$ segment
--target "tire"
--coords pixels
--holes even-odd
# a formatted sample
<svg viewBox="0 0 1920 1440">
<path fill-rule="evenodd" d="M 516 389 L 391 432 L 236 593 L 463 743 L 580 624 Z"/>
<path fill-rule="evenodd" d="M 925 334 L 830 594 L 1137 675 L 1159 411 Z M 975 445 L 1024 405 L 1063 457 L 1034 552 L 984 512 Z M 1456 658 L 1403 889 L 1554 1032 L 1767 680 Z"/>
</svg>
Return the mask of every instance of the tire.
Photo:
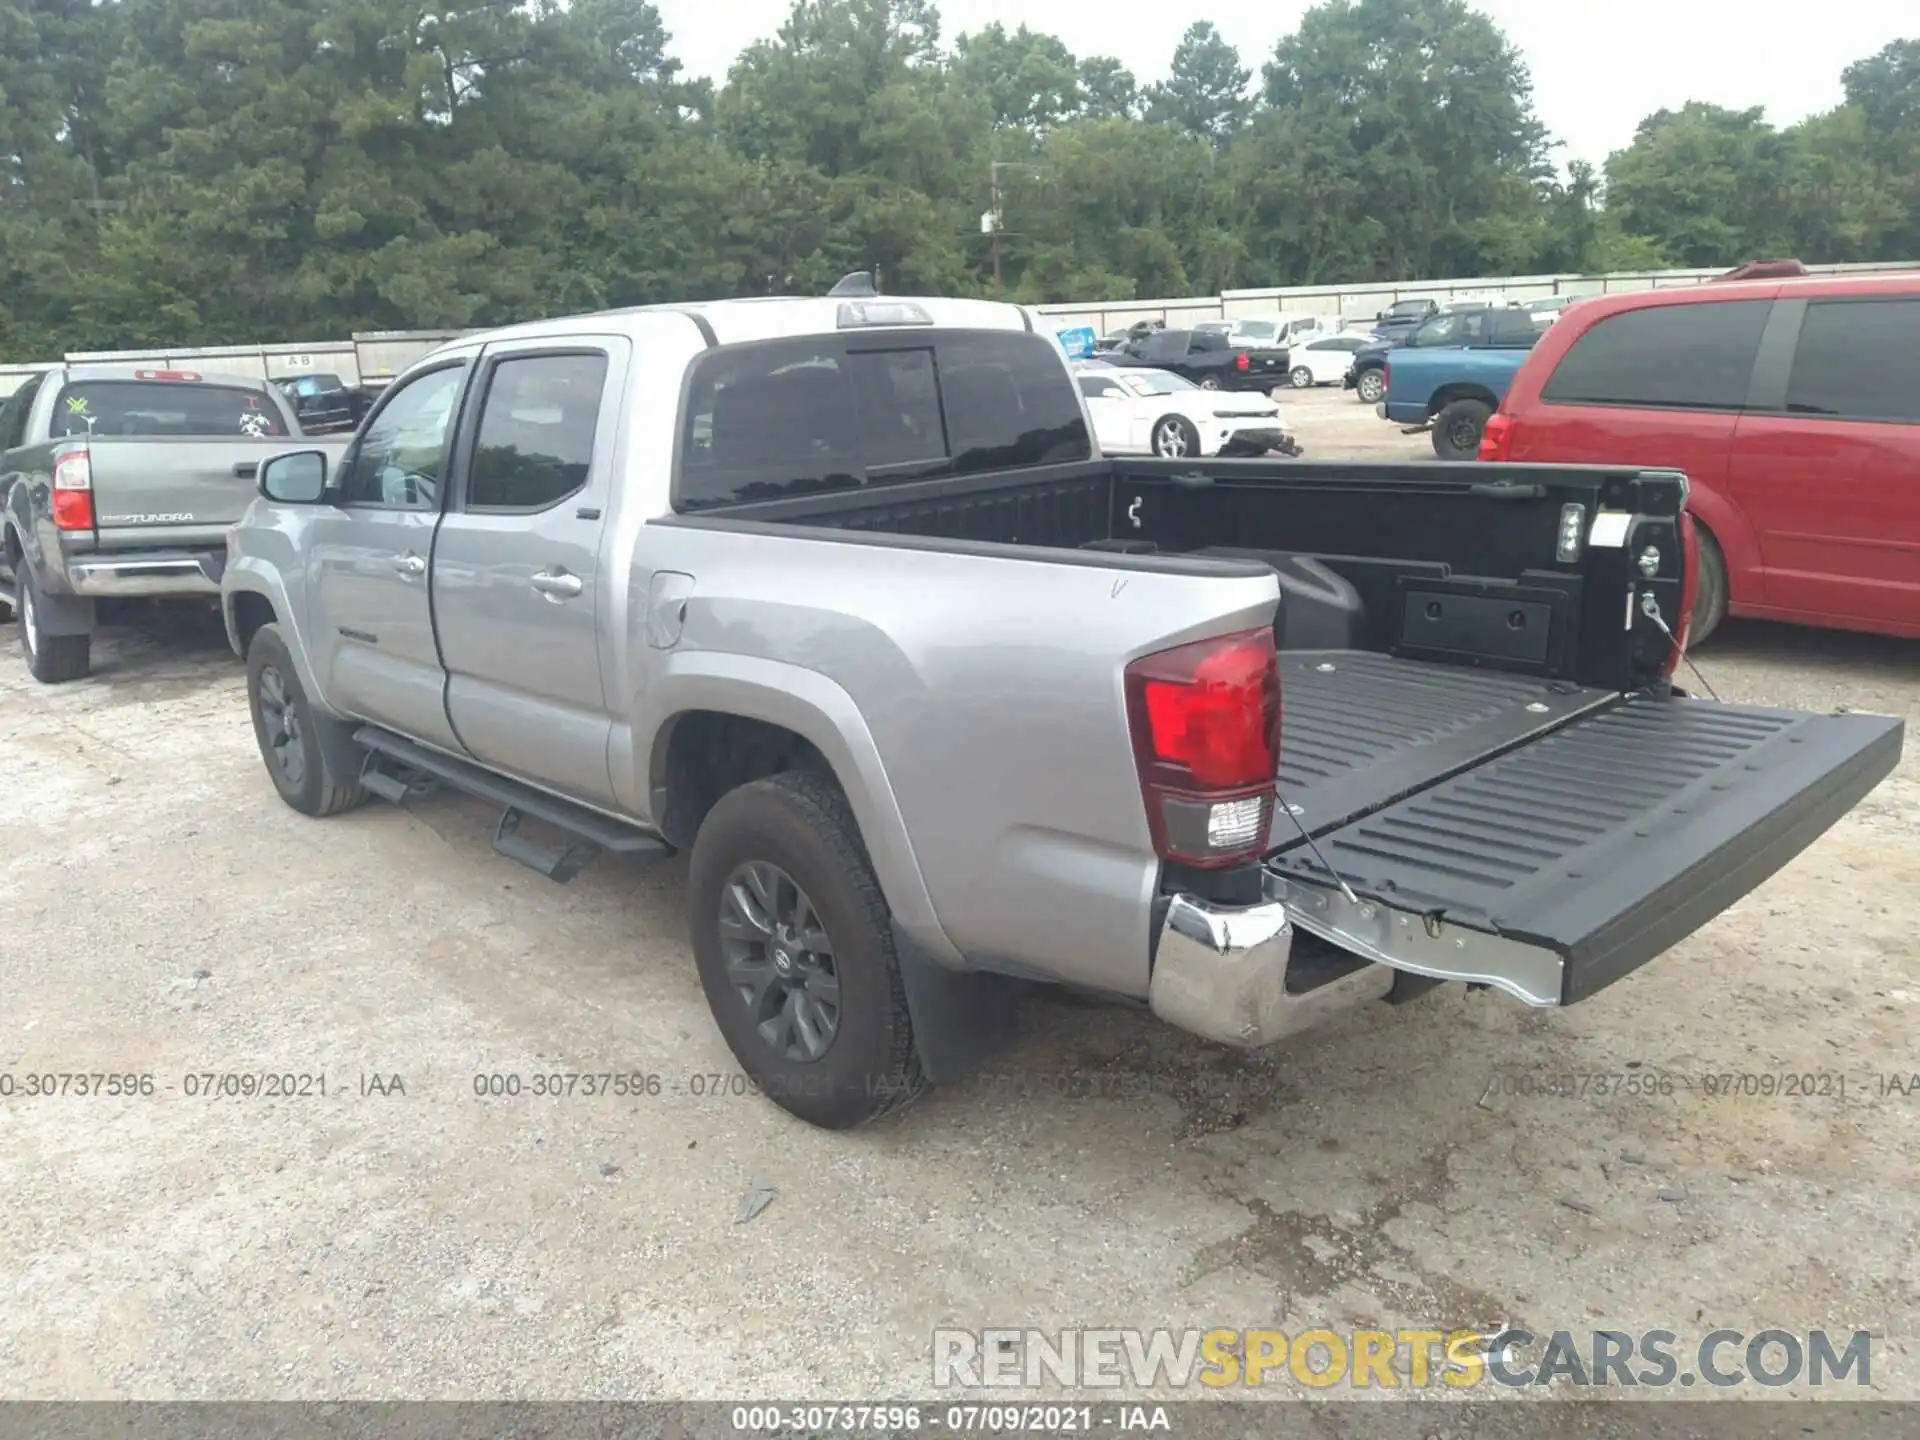
<svg viewBox="0 0 1920 1440">
<path fill-rule="evenodd" d="M 1289 380 L 1293 389 L 1304 389 L 1311 388 L 1314 383 L 1313 373 L 1307 366 L 1296 367 L 1290 372 Z"/>
<path fill-rule="evenodd" d="M 1432 427 L 1432 443 L 1437 456 L 1444 461 L 1470 461 L 1477 458 L 1479 443 L 1492 408 L 1481 400 L 1464 398 L 1452 401 L 1443 407 L 1434 419 Z"/>
<path fill-rule="evenodd" d="M 90 635 L 48 635 L 39 627 L 43 603 L 30 569 L 22 562 L 16 573 L 16 612 L 22 647 L 30 673 L 36 681 L 49 684 L 64 683 L 84 678 L 90 673 Z"/>
<path fill-rule="evenodd" d="M 1360 373 L 1356 380 L 1355 388 L 1357 397 L 1361 403 L 1371 405 L 1376 404 L 1384 397 L 1385 389 L 1384 371 L 1376 367 L 1370 367 Z"/>
<path fill-rule="evenodd" d="M 699 975 L 717 1025 L 743 1070 L 772 1102 L 813 1125 L 836 1130 L 859 1126 L 919 1098 L 927 1083 L 919 1064 L 887 907 L 846 800 L 833 780 L 811 772 L 790 771 L 739 787 L 719 799 L 704 821 L 692 847 L 688 885 L 692 938 Z"/>
<path fill-rule="evenodd" d="M 286 804 L 300 813 L 318 818 L 346 811 L 364 802 L 368 795 L 355 780 L 345 780 L 331 770 L 319 741 L 315 716 L 300 684 L 289 650 L 276 623 L 267 623 L 256 632 L 248 647 L 246 665 L 249 710 L 262 759 L 278 793 Z"/>
<path fill-rule="evenodd" d="M 1221 382 L 1217 375 L 1208 374 L 1204 376 L 1197 382 L 1200 388 L 1208 390 L 1217 390 L 1221 388 Z"/>
<path fill-rule="evenodd" d="M 1724 556 L 1711 532 L 1695 518 L 1699 572 L 1689 626 L 1688 650 L 1696 648 L 1711 636 L 1726 616 L 1730 592 Z"/>
<path fill-rule="evenodd" d="M 1190 458 L 1200 454 L 1201 442 L 1197 428 L 1185 418 L 1177 415 L 1164 416 L 1155 422 L 1150 433 L 1150 449 L 1154 455 L 1163 458 Z"/>
</svg>

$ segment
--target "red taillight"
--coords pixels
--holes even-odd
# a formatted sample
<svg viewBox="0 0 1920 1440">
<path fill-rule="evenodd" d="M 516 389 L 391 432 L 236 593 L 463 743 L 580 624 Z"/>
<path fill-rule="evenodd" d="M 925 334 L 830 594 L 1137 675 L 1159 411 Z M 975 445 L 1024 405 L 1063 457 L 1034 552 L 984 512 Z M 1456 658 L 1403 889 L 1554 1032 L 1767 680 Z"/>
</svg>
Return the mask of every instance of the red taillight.
<svg viewBox="0 0 1920 1440">
<path fill-rule="evenodd" d="M 52 492 L 52 511 L 55 527 L 60 530 L 89 530 L 96 527 L 91 494 L 90 458 L 83 450 L 61 456 L 54 465 Z"/>
<path fill-rule="evenodd" d="M 1237 370 L 1244 372 L 1250 369 L 1250 358 L 1245 352 L 1241 352 L 1236 355 L 1235 365 Z"/>
<path fill-rule="evenodd" d="M 1140 658 L 1126 668 L 1126 694 L 1135 754 L 1155 850 L 1163 858 L 1201 867 L 1235 864 L 1265 848 L 1279 758 L 1281 714 L 1278 660 L 1271 631 L 1261 630 L 1189 644 Z"/>
<path fill-rule="evenodd" d="M 1478 460 L 1485 462 L 1504 462 L 1510 458 L 1515 423 L 1510 415 L 1495 412 L 1486 422 L 1477 455 Z"/>
<path fill-rule="evenodd" d="M 201 375 L 196 372 L 176 370 L 156 370 L 144 369 L 135 371 L 135 379 L 145 381 L 179 382 L 196 383 L 201 381 Z"/>
</svg>

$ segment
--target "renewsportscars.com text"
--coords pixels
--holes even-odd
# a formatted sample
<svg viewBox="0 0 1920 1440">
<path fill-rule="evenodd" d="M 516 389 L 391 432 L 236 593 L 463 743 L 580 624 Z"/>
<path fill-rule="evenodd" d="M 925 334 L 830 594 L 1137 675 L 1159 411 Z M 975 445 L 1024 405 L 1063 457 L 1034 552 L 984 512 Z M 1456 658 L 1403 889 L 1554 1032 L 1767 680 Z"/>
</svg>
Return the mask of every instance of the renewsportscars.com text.
<svg viewBox="0 0 1920 1440">
<path fill-rule="evenodd" d="M 1691 1342 L 1673 1331 L 1561 1330 L 1542 1335 L 1510 1327 L 1490 1332 L 1462 1329 L 1340 1330 L 1313 1327 L 1290 1334 L 1277 1329 L 1139 1330 L 1117 1329 L 939 1329 L 933 1333 L 933 1384 L 942 1389 L 1018 1388 L 1223 1389 L 1292 1382 L 1314 1388 L 1538 1387 L 1542 1386 L 1664 1388 L 1693 1387 L 1871 1385 L 1871 1335 L 1861 1330 L 1837 1338 L 1822 1331 L 1712 1329 Z"/>
</svg>

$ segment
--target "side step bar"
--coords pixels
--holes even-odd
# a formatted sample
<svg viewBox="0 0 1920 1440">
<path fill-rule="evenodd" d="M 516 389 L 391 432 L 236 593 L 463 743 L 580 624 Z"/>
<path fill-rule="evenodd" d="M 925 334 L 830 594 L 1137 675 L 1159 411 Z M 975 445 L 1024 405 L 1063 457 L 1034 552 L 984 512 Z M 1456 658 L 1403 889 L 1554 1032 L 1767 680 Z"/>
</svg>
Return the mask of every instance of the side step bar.
<svg viewBox="0 0 1920 1440">
<path fill-rule="evenodd" d="M 362 726 L 353 737 L 368 753 L 359 780 L 368 791 L 397 804 L 430 794 L 443 784 L 502 806 L 493 837 L 492 849 L 559 883 L 568 882 L 603 851 L 618 854 L 667 854 L 671 848 L 656 836 L 454 757 L 446 756 L 373 726 Z M 562 847 L 547 846 L 521 833 L 521 821 L 531 818 L 563 833 L 569 841 Z"/>
</svg>

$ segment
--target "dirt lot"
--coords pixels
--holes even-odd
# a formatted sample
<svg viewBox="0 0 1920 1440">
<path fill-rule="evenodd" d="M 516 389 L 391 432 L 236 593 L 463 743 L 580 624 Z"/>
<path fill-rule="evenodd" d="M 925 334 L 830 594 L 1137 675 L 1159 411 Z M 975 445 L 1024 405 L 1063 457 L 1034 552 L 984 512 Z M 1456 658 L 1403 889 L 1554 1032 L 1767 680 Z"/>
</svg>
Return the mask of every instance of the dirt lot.
<svg viewBox="0 0 1920 1440">
<path fill-rule="evenodd" d="M 1912 759 L 1842 825 L 1730 913 L 1632 979 L 1565 1013 L 1446 990 L 1399 1010 L 1381 1006 L 1272 1054 L 1229 1053 L 1119 1010 L 1042 1001 L 994 1069 L 864 1133 L 825 1135 L 739 1093 L 696 981 L 682 911 L 684 864 L 601 863 L 562 888 L 492 855 L 484 809 L 450 798 L 308 822 L 277 801 L 253 748 L 240 673 L 214 623 L 116 631 L 91 682 L 45 689 L 28 680 L 11 629 L 0 649 L 0 1074 L 107 1072 L 155 1075 L 153 1097 L 0 1098 L 0 1393 L 11 1397 L 838 1396 L 927 1394 L 934 1326 L 1142 1326 L 1669 1328 L 1691 1343 L 1712 1328 L 1873 1331 L 1876 1391 L 1918 1397 L 1920 1101 L 1882 1095 L 1880 1076 L 1911 1074 L 1920 971 L 1920 760 Z M 1725 699 L 1912 715 L 1920 695 L 1920 645 L 1732 623 L 1699 658 Z M 1336 391 L 1288 399 L 1309 454 L 1430 454 Z M 544 1070 L 650 1072 L 664 1079 L 655 1099 L 479 1099 L 473 1077 Z M 1712 1071 L 1845 1075 L 1845 1097 L 1712 1099 L 1691 1079 Z M 189 1074 L 323 1073 L 327 1094 L 274 1100 L 188 1098 Z M 1526 1097 L 1520 1078 L 1673 1074 L 1670 1096 Z M 739 1224 L 743 1194 L 776 1190 L 763 1212 Z"/>
</svg>

